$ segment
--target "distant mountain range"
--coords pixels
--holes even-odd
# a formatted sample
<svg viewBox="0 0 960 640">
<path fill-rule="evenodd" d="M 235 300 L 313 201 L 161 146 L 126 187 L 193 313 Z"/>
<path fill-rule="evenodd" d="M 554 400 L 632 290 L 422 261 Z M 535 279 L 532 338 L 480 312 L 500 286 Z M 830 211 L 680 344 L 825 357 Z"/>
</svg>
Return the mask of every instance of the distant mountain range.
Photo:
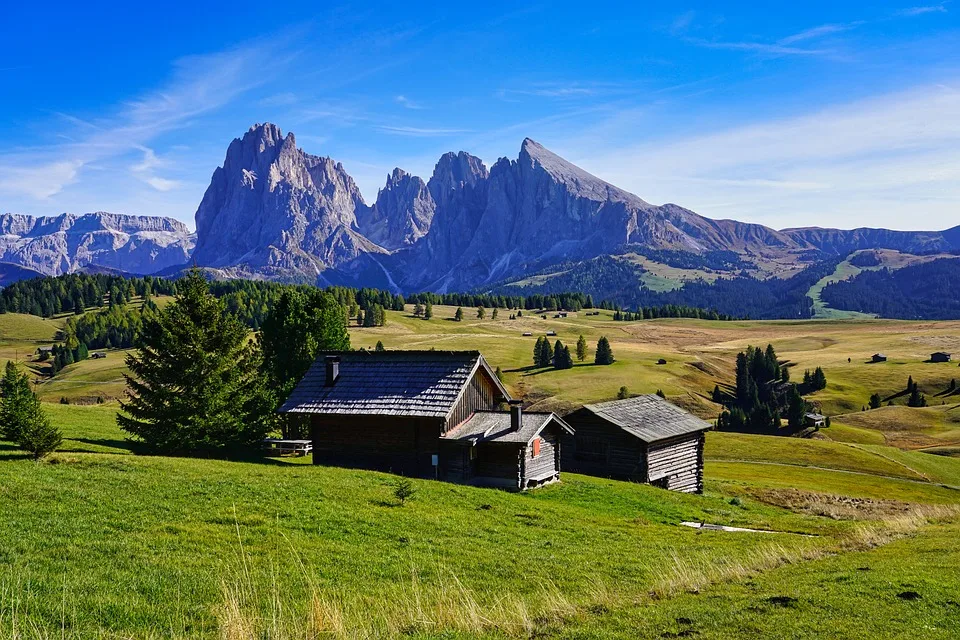
<svg viewBox="0 0 960 640">
<path fill-rule="evenodd" d="M 489 170 L 480 159 L 463 152 L 442 155 L 428 180 L 394 168 L 373 204 L 367 204 L 341 163 L 299 150 L 294 136 L 271 124 L 257 124 L 229 145 L 223 165 L 216 169 L 196 212 L 196 236 L 174 219 L 100 213 L 42 218 L 8 214 L 1 217 L 0 260 L 53 276 L 93 265 L 139 274 L 172 273 L 193 263 L 219 276 L 381 287 L 398 291 L 446 292 L 487 288 L 550 272 L 551 266 L 578 264 L 599 257 L 656 251 L 679 252 L 702 255 L 733 251 L 751 264 L 789 260 L 815 253 L 842 256 L 861 249 L 892 249 L 912 254 L 960 253 L 960 226 L 946 231 L 908 232 L 873 229 L 844 230 L 809 228 L 775 230 L 761 225 L 706 218 L 675 204 L 653 205 L 590 174 L 529 139 L 523 140 L 517 160 L 499 159 Z"/>
</svg>

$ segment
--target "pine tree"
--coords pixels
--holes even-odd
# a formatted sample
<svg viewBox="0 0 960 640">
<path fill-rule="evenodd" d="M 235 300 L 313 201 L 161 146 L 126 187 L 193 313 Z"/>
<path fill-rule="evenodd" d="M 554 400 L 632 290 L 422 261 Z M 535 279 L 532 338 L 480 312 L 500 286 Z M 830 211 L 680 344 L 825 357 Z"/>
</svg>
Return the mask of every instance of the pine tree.
<svg viewBox="0 0 960 640">
<path fill-rule="evenodd" d="M 540 349 L 540 361 L 542 363 L 538 366 L 545 367 L 550 367 L 553 361 L 554 351 L 548 339 L 544 337 Z"/>
<path fill-rule="evenodd" d="M 463 320 L 464 314 L 462 307 L 458 307 L 456 310 L 454 318 L 457 322 L 459 322 Z"/>
<path fill-rule="evenodd" d="M 538 368 L 545 366 L 542 362 L 542 352 L 543 343 L 546 339 L 542 336 L 539 336 L 535 344 L 533 355 L 533 360 L 534 366 Z"/>
<path fill-rule="evenodd" d="M 481 306 L 480 305 L 477 309 L 477 318 L 481 320 L 483 320 L 484 319 L 486 315 L 485 308 Z"/>
<path fill-rule="evenodd" d="M 910 396 L 908 400 L 908 406 L 917 408 L 922 407 L 927 407 L 927 402 L 925 396 L 919 392 L 918 386 L 914 383 Z"/>
<path fill-rule="evenodd" d="M 116 418 L 120 427 L 156 451 L 187 453 L 216 453 L 250 447 L 259 442 L 268 430 L 272 399 L 264 392 L 260 372 L 261 352 L 248 338 L 248 330 L 234 315 L 226 312 L 223 302 L 210 295 L 207 283 L 198 270 L 179 280 L 176 300 L 144 324 L 139 347 L 125 359 L 131 374 L 124 374 L 128 387 L 126 401 L 121 402 L 122 413 Z"/>
<path fill-rule="evenodd" d="M 504 378 L 504 375 L 502 370 L 500 366 L 497 366 L 495 372 L 496 378 L 502 382 Z"/>
<path fill-rule="evenodd" d="M 491 319 L 493 320 L 497 320 L 498 316 L 498 309 L 496 308 L 494 308 L 492 312 Z"/>
<path fill-rule="evenodd" d="M 424 309 L 424 314 L 423 316 L 425 320 L 429 320 L 433 318 L 432 304 L 431 302 L 427 302 Z"/>
<path fill-rule="evenodd" d="M 378 352 L 383 352 L 386 350 L 382 342 L 383 341 L 378 340 L 375 347 L 375 351 Z"/>
<path fill-rule="evenodd" d="M 18 446 L 32 455 L 35 460 L 40 460 L 56 450 L 61 445 L 63 440 L 61 431 L 52 425 L 42 409 L 39 400 L 31 393 L 32 398 L 26 405 L 27 422 L 19 433 L 16 441 Z"/>
<path fill-rule="evenodd" d="M 794 429 L 798 429 L 803 425 L 806 412 L 806 404 L 795 385 L 791 389 L 787 402 L 787 417 L 789 426 Z"/>
<path fill-rule="evenodd" d="M 879 393 L 875 393 L 870 396 L 869 403 L 870 409 L 876 409 L 881 407 L 882 403 L 882 399 Z"/>
<path fill-rule="evenodd" d="M 587 353 L 587 344 L 585 339 L 583 335 L 581 334 L 578 339 L 576 347 L 576 352 L 577 360 L 582 362 L 586 359 Z"/>
<path fill-rule="evenodd" d="M 556 368 L 561 368 L 557 364 L 557 360 L 561 357 L 563 352 L 564 346 L 558 338 L 553 345 L 553 358 L 552 362 Z"/>
<path fill-rule="evenodd" d="M 907 388 L 907 392 L 913 393 L 916 388 L 916 385 L 911 375 L 908 378 Z"/>
<path fill-rule="evenodd" d="M 29 385 L 29 379 L 25 374 L 21 374 L 16 364 L 7 360 L 4 378 L 0 382 L 0 392 L 3 396 L 0 400 L 0 438 L 13 442 L 17 442 L 20 434 L 26 427 L 29 421 L 29 413 L 28 409 L 32 392 Z"/>
<path fill-rule="evenodd" d="M 418 318 L 422 316 L 423 314 L 423 307 L 421 303 L 417 302 L 415 305 L 413 315 Z"/>
<path fill-rule="evenodd" d="M 610 344 L 607 338 L 603 335 L 598 341 L 595 354 L 595 363 L 598 364 L 607 365 L 612 364 L 615 360 Z"/>
</svg>

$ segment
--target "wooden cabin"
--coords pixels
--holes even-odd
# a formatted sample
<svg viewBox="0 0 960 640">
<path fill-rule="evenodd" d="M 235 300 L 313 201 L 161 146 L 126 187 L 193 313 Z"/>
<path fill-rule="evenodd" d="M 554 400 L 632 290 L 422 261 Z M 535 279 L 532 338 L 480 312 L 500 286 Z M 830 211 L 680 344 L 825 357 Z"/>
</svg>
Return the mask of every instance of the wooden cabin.
<svg viewBox="0 0 960 640">
<path fill-rule="evenodd" d="M 930 361 L 937 363 L 950 362 L 952 358 L 952 354 L 944 352 L 936 352 L 931 354 Z"/>
<path fill-rule="evenodd" d="M 478 412 L 491 412 L 511 397 L 478 351 L 352 351 L 321 354 L 279 412 L 310 415 L 313 463 L 390 471 L 410 476 L 434 478 L 440 476 L 440 439 L 465 423 Z"/>
<path fill-rule="evenodd" d="M 885 354 L 881 353 L 877 353 L 872 355 L 872 362 L 877 363 L 881 362 L 885 362 L 887 361 L 887 357 Z"/>
<path fill-rule="evenodd" d="M 826 416 L 813 412 L 805 413 L 804 420 L 807 427 L 814 427 L 818 429 L 826 426 Z"/>
<path fill-rule="evenodd" d="M 706 430 L 712 429 L 711 425 L 656 395 L 644 395 L 628 399 L 587 405 L 563 418 L 575 432 L 563 439 L 562 466 L 565 471 L 644 482 L 675 491 L 701 493 L 703 488 L 703 455 Z"/>
<path fill-rule="evenodd" d="M 511 401 L 510 412 L 478 411 L 463 424 L 444 435 L 440 441 L 440 478 L 448 481 L 515 490 L 523 490 L 557 481 L 560 477 L 561 459 L 561 440 L 563 435 L 573 436 L 573 429 L 553 413 L 523 412 L 519 401 Z"/>
</svg>

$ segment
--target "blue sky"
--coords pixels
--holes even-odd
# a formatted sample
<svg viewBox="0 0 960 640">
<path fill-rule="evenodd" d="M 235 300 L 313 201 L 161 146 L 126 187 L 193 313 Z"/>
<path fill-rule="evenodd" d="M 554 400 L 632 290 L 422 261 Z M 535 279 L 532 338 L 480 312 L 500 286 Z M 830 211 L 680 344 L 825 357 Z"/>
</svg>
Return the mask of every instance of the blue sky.
<svg viewBox="0 0 960 640">
<path fill-rule="evenodd" d="M 739 219 L 775 226 L 883 226 L 902 229 L 945 228 L 960 222 L 960 2 L 900 2 L 721 3 L 423 3 L 371 3 L 362 8 L 316 2 L 256 3 L 157 3 L 132 13 L 125 5 L 78 3 L 15 4 L 5 8 L 4 52 L 0 66 L 0 211 L 43 215 L 100 210 L 176 217 L 190 224 L 213 169 L 221 163 L 228 143 L 256 122 L 270 121 L 294 133 L 302 149 L 341 160 L 370 202 L 394 165 L 427 178 L 442 152 L 465 149 L 491 164 L 500 156 L 515 157 L 526 135 L 601 177 L 654 203 L 675 202 L 710 217 Z"/>
</svg>

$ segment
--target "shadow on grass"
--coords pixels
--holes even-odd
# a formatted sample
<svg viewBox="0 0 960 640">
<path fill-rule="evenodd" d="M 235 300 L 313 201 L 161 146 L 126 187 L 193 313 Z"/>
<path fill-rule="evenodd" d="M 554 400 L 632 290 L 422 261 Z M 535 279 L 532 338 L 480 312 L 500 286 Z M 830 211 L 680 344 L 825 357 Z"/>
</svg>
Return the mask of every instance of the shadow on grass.
<svg viewBox="0 0 960 640">
<path fill-rule="evenodd" d="M 111 439 L 75 438 L 65 438 L 64 443 L 74 442 L 93 446 L 97 446 L 128 451 L 132 453 L 147 453 L 143 446 L 134 441 L 129 440 Z M 63 447 L 59 451 L 68 452 L 91 452 L 87 450 Z"/>
<path fill-rule="evenodd" d="M 403 505 L 397 502 L 393 502 L 385 500 L 371 500 L 371 504 L 375 506 L 383 507 L 388 508 L 397 508 Z"/>
</svg>

